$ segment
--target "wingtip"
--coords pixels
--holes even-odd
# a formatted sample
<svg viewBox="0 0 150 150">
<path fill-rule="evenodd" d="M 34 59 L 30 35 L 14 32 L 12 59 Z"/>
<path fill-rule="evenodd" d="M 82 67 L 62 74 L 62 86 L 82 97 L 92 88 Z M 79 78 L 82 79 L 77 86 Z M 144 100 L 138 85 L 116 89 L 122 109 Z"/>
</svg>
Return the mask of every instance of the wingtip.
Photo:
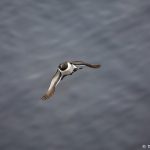
<svg viewBox="0 0 150 150">
<path fill-rule="evenodd" d="M 96 68 L 100 68 L 101 66 L 102 65 L 98 64 L 94 66 L 96 66 Z"/>
<path fill-rule="evenodd" d="M 94 68 L 100 68 L 102 66 L 99 64 L 95 64 L 90 67 Z"/>
<path fill-rule="evenodd" d="M 45 101 L 46 100 L 49 98 L 47 97 L 45 95 L 41 97 L 41 100 Z"/>
<path fill-rule="evenodd" d="M 46 94 L 44 95 L 40 98 L 44 101 L 49 99 L 50 97 Z"/>
<path fill-rule="evenodd" d="M 41 98 L 41 99 L 45 101 L 46 100 L 47 100 L 54 95 L 55 89 L 56 88 L 52 88 L 52 89 L 47 91 Z"/>
<path fill-rule="evenodd" d="M 47 100 L 53 96 L 54 94 L 54 92 L 50 93 L 51 94 L 47 93 L 45 94 L 40 98 L 44 101 Z"/>
</svg>

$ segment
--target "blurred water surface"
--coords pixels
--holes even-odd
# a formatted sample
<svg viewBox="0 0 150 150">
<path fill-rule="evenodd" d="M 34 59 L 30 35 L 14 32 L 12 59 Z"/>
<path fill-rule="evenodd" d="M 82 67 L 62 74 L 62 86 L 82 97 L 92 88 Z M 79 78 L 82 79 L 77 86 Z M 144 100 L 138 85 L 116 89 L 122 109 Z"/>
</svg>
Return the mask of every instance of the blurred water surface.
<svg viewBox="0 0 150 150">
<path fill-rule="evenodd" d="M 150 68 L 150 1 L 142 0 L 128 0 L 124 1 L 118 0 L 110 1 L 112 0 L 48 0 L 1 0 L 0 3 L 0 101 L 0 150 L 101 150 L 141 150 L 143 144 L 150 144 L 150 108 Z M 66 60 L 82 60 L 93 63 L 98 63 L 102 64 L 102 68 L 98 70 L 86 69 L 78 72 L 72 76 L 64 79 L 57 88 L 55 96 L 50 101 L 44 102 L 39 100 L 49 85 L 50 80 L 54 73 L 59 63 Z"/>
</svg>

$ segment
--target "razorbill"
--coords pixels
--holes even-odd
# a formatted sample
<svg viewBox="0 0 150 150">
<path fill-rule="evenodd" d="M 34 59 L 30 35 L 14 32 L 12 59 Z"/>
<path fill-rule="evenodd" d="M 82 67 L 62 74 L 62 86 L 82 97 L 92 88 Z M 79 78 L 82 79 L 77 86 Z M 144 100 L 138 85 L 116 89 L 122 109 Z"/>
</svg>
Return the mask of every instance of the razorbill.
<svg viewBox="0 0 150 150">
<path fill-rule="evenodd" d="M 65 77 L 69 75 L 71 75 L 75 72 L 80 69 L 83 69 L 83 66 L 88 66 L 86 67 L 94 68 L 96 69 L 100 67 L 102 65 L 96 64 L 91 64 L 81 61 L 67 61 L 65 62 L 60 64 L 58 67 L 56 72 L 52 78 L 50 85 L 48 89 L 44 95 L 42 96 L 42 100 L 46 100 L 52 96 L 53 96 L 53 95 L 55 91 L 55 89 L 59 82 Z"/>
</svg>

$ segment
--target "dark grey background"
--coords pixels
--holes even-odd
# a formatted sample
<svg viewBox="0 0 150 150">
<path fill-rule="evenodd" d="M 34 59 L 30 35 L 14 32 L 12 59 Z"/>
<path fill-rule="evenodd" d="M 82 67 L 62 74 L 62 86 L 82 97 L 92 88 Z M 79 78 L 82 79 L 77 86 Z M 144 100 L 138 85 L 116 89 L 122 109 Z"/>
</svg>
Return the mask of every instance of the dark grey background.
<svg viewBox="0 0 150 150">
<path fill-rule="evenodd" d="M 0 150 L 141 150 L 143 144 L 150 144 L 150 58 L 150 0 L 56 0 L 1 0 L 0 3 Z M 40 99 L 48 87 L 51 78 L 55 72 L 59 63 L 67 60 L 83 60 L 92 63 L 98 63 L 102 64 L 102 68 L 98 70 L 94 70 L 87 68 L 78 72 L 72 76 L 64 79 L 59 85 L 54 96 L 51 101 L 43 102 Z"/>
</svg>

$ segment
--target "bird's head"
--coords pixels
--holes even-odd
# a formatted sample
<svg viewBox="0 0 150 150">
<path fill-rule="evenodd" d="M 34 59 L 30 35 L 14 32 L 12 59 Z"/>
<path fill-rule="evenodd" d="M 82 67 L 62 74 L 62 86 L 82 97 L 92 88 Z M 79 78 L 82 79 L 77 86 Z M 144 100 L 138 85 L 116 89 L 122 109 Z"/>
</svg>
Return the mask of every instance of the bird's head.
<svg viewBox="0 0 150 150">
<path fill-rule="evenodd" d="M 65 62 L 59 65 L 59 69 L 63 71 L 67 69 L 68 68 L 68 64 L 69 63 Z"/>
</svg>

